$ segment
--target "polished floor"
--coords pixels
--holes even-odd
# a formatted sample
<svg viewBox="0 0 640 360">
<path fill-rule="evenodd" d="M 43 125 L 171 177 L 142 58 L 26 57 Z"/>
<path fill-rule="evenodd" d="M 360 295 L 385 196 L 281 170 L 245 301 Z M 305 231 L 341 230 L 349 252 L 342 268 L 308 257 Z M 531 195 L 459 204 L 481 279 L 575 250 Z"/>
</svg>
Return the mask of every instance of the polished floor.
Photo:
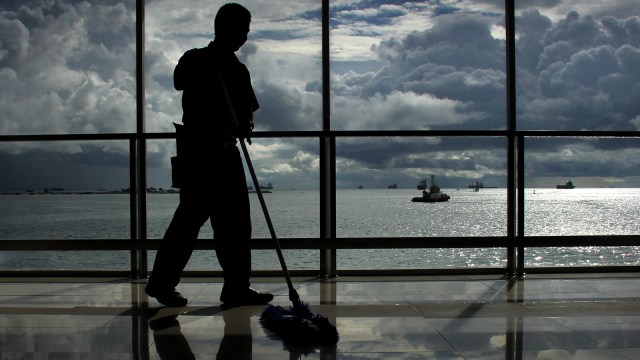
<svg viewBox="0 0 640 360">
<path fill-rule="evenodd" d="M 178 289 L 191 300 L 185 308 L 165 308 L 143 293 L 144 282 L 124 279 L 16 278 L 0 278 L 0 359 L 252 359 L 259 360 L 282 359 L 546 359 L 640 359 L 640 274 L 583 274 L 578 276 L 529 275 L 525 280 L 511 280 L 495 276 L 338 278 L 334 280 L 294 279 L 301 298 L 310 304 L 313 312 L 329 318 L 339 331 L 340 339 L 336 346 L 307 347 L 286 343 L 263 329 L 258 320 L 263 306 L 222 309 L 218 300 L 221 284 L 219 279 L 186 279 Z M 252 281 L 255 288 L 272 292 L 277 295 L 273 303 L 285 306 L 291 305 L 283 279 L 257 278 Z"/>
</svg>

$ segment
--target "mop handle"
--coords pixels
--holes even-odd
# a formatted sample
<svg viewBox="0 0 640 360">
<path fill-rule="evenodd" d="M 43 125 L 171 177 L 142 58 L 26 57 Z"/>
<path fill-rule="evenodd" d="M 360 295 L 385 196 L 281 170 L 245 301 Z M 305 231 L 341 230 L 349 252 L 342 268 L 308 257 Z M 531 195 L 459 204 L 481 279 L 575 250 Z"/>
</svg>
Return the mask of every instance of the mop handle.
<svg viewBox="0 0 640 360">
<path fill-rule="evenodd" d="M 243 139 L 239 139 L 245 159 L 255 188 L 270 232 L 274 246 L 276 250 L 282 269 L 284 273 L 291 297 L 295 297 L 296 298 L 290 301 L 299 300 L 299 297 L 293 286 L 282 251 L 278 240 L 262 193 L 245 143 Z"/>
</svg>

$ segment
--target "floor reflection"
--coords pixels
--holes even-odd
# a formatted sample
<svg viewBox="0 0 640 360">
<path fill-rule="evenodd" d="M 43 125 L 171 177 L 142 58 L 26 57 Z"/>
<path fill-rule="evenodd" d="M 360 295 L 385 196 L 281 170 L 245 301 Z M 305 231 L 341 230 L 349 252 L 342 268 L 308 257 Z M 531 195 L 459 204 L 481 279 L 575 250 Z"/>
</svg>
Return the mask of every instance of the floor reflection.
<svg viewBox="0 0 640 360">
<path fill-rule="evenodd" d="M 0 359 L 7 359 L 261 359 L 386 359 L 398 360 L 423 359 L 640 359 L 640 277 L 635 275 L 585 275 L 581 277 L 530 277 L 525 280 L 490 277 L 418 277 L 373 279 L 345 278 L 322 282 L 297 279 L 296 286 L 301 298 L 310 304 L 313 312 L 325 316 L 339 329 L 340 340 L 335 347 L 306 348 L 284 343 L 261 327 L 259 317 L 264 307 L 222 308 L 216 299 L 221 286 L 220 282 L 194 281 L 182 284 L 180 289 L 191 301 L 185 308 L 164 308 L 143 293 L 144 281 L 87 279 L 53 280 L 3 279 L 0 283 Z M 260 290 L 276 290 L 275 305 L 290 306 L 286 286 L 275 280 L 255 281 Z"/>
<path fill-rule="evenodd" d="M 245 311 L 239 308 L 235 309 L 219 309 L 219 313 L 222 317 L 224 321 L 224 332 L 220 342 L 216 357 L 217 360 L 252 360 L 253 344 L 250 316 L 255 315 L 250 312 Z M 183 333 L 178 318 L 179 314 L 167 314 L 158 316 L 157 314 L 149 322 L 149 326 L 153 333 L 154 344 L 159 357 L 164 360 L 173 360 L 182 359 L 187 360 L 196 358 L 187 339 Z M 183 316 L 190 316 L 186 312 Z M 215 334 L 212 334 L 212 341 Z"/>
<path fill-rule="evenodd" d="M 255 321 L 261 310 L 254 307 L 244 307 L 232 308 L 212 307 L 193 310 L 188 309 L 154 308 L 148 309 L 142 317 L 147 319 L 149 328 L 152 333 L 153 344 L 160 359 L 165 360 L 174 360 L 181 359 L 185 360 L 198 359 L 182 329 L 179 319 L 189 319 L 190 317 L 215 316 L 224 319 L 224 331 L 215 355 L 215 360 L 253 360 L 253 339 L 252 320 Z M 299 359 L 308 357 L 313 354 L 321 354 L 325 356 L 331 354 L 335 357 L 336 351 L 336 345 L 324 346 L 311 346 L 284 342 L 279 336 L 262 330 L 260 336 L 266 336 L 270 345 L 279 348 L 281 354 L 286 354 L 288 359 Z M 211 333 L 211 344 L 216 343 L 219 334 Z M 205 358 L 212 349 L 199 353 Z M 269 344 L 264 341 L 262 345 Z"/>
<path fill-rule="evenodd" d="M 166 360 L 174 360 L 183 359 L 185 360 L 196 359 L 186 338 L 181 331 L 180 324 L 176 316 L 168 316 L 153 320 L 148 323 L 153 333 L 153 338 L 156 350 L 161 359 Z"/>
</svg>

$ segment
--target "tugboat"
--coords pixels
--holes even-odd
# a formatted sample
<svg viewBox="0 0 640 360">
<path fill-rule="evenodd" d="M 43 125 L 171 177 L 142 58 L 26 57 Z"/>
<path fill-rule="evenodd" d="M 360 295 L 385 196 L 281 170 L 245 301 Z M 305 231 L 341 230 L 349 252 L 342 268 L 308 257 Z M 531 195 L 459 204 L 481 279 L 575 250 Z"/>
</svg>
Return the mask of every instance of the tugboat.
<svg viewBox="0 0 640 360">
<path fill-rule="evenodd" d="M 421 197 L 416 197 L 412 198 L 411 202 L 445 202 L 449 200 L 450 196 L 440 191 L 440 187 L 436 184 L 434 175 L 431 175 L 431 184 L 428 191 L 424 189 Z"/>
<path fill-rule="evenodd" d="M 556 187 L 556 189 L 574 189 L 575 187 L 571 180 L 567 180 L 564 185 L 562 184 L 558 184 Z"/>
</svg>

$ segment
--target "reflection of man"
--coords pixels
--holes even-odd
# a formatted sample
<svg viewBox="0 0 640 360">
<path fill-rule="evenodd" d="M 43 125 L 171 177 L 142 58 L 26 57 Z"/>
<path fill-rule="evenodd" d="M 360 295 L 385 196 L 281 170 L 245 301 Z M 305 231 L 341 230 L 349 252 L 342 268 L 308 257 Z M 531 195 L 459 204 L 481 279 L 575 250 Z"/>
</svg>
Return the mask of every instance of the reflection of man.
<svg viewBox="0 0 640 360">
<path fill-rule="evenodd" d="M 161 318 L 150 322 L 149 325 L 153 332 L 154 343 L 158 354 L 162 360 L 167 360 L 171 359 L 180 360 L 195 360 L 196 358 L 187 340 L 182 333 L 178 320 L 174 317 L 169 317 L 167 318 Z"/>
<path fill-rule="evenodd" d="M 252 339 L 251 320 L 256 314 L 251 311 L 246 311 L 236 308 L 222 312 L 222 317 L 225 323 L 223 337 L 220 343 L 216 357 L 216 360 L 252 360 Z M 187 339 L 182 333 L 180 324 L 176 316 L 169 316 L 153 320 L 148 323 L 153 333 L 153 337 L 157 353 L 162 360 L 187 360 L 196 359 Z"/>
<path fill-rule="evenodd" d="M 220 297 L 221 301 L 230 306 L 266 304 L 274 298 L 271 294 L 261 293 L 250 288 L 251 256 L 251 222 L 248 193 L 242 160 L 236 146 L 236 138 L 249 138 L 253 126 L 252 114 L 259 106 L 252 87 L 248 69 L 238 60 L 234 53 L 246 42 L 251 19 L 250 11 L 238 4 L 230 3 L 220 7 L 215 19 L 215 39 L 206 47 L 187 51 L 181 58 L 174 72 L 174 84 L 177 90 L 182 90 L 183 123 L 177 135 L 178 153 L 181 180 L 180 203 L 158 250 L 152 273 L 145 292 L 167 306 L 185 306 L 189 301 L 176 290 L 180 277 L 192 253 L 201 226 L 209 219 L 214 231 L 214 244 L 217 257 L 223 270 L 224 284 Z M 233 112 L 238 122 L 233 122 Z"/>
<path fill-rule="evenodd" d="M 251 319 L 256 314 L 249 312 L 242 312 L 238 309 L 223 311 L 222 315 L 225 323 L 224 330 L 224 334 L 215 360 L 252 360 L 252 340 Z"/>
</svg>

